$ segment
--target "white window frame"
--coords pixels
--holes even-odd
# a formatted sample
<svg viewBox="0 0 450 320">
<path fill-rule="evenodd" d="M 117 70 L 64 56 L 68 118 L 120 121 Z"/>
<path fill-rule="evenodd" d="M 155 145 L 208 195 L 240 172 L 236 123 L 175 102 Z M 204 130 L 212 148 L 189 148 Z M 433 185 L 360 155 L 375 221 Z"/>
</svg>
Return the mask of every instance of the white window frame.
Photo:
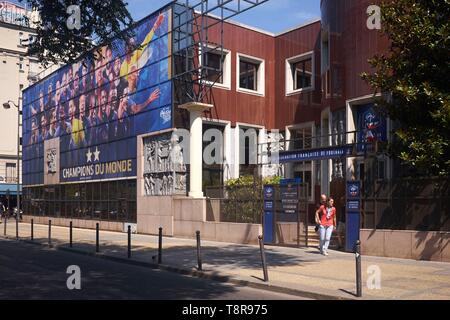
<svg viewBox="0 0 450 320">
<path fill-rule="evenodd" d="M 285 60 L 286 68 L 285 79 L 286 77 L 285 87 L 286 85 L 286 96 L 294 95 L 299 94 L 303 92 L 314 91 L 315 89 L 315 79 L 316 81 L 315 72 L 315 58 L 314 51 L 310 51 L 305 53 L 289 58 Z M 312 71 L 311 86 L 306 88 L 294 89 L 293 68 L 294 64 L 304 60 L 308 59 L 311 58 L 312 67 Z"/>
<path fill-rule="evenodd" d="M 248 55 L 237 53 L 236 70 L 237 70 L 236 75 L 236 82 L 237 92 L 255 95 L 265 97 L 265 60 L 263 59 Z M 252 63 L 259 64 L 257 72 L 257 90 L 251 90 L 244 88 L 240 88 L 240 61 L 242 60 L 248 61 Z"/>
<path fill-rule="evenodd" d="M 223 89 L 227 90 L 231 90 L 231 51 L 227 49 L 223 49 L 224 56 L 223 73 L 222 78 L 223 76 L 223 83 L 213 83 L 212 81 L 204 80 L 202 82 L 208 85 L 212 85 L 215 88 Z M 202 58 L 201 49 L 199 49 L 200 64 L 202 65 Z M 210 50 L 213 52 L 221 54 L 220 53 L 221 49 L 216 49 L 218 50 Z M 213 49 L 215 48 L 211 46 L 207 46 L 208 48 Z"/>
</svg>

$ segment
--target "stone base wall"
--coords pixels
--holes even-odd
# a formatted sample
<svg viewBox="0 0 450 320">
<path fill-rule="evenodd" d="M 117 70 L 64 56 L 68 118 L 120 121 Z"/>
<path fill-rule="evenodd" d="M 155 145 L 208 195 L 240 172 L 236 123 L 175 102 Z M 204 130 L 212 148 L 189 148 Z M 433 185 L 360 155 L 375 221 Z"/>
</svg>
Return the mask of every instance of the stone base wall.
<svg viewBox="0 0 450 320">
<path fill-rule="evenodd" d="M 450 262 L 450 232 L 434 232 L 412 231 L 390 230 L 376 230 L 362 229 L 360 232 L 362 254 L 364 255 L 411 259 L 418 260 L 425 260 L 446 262 Z"/>
</svg>

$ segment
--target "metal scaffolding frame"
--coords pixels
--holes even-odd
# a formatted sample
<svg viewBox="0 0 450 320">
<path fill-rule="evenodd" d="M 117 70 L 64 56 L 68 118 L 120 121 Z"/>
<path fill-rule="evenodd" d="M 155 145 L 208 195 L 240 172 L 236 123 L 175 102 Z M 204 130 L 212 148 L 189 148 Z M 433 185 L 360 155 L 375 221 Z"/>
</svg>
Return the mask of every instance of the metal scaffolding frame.
<svg viewBox="0 0 450 320">
<path fill-rule="evenodd" d="M 270 0 L 174 0 L 172 5 L 173 11 L 173 25 L 172 29 L 173 41 L 173 57 L 172 62 L 173 78 L 175 86 L 175 101 L 180 104 L 190 102 L 210 102 L 210 92 L 215 83 L 223 76 L 222 63 L 215 67 L 209 63 L 209 53 L 220 55 L 220 61 L 224 61 L 223 34 L 223 27 L 224 21 L 264 3 Z M 219 40 L 215 42 L 210 40 L 209 31 L 215 26 L 214 33 L 219 33 Z"/>
</svg>

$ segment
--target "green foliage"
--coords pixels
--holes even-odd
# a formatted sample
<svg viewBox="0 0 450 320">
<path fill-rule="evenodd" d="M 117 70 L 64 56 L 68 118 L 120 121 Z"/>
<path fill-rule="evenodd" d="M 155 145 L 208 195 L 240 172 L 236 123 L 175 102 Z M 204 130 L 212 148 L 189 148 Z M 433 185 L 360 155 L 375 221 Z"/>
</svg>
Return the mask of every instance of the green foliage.
<svg viewBox="0 0 450 320">
<path fill-rule="evenodd" d="M 418 171 L 431 175 L 450 175 L 450 169 L 450 58 L 450 0 L 386 0 L 381 3 L 383 26 L 382 32 L 391 40 L 391 47 L 388 53 L 376 56 L 368 62 L 374 67 L 374 72 L 370 74 L 366 73 L 362 76 L 376 92 L 391 93 L 392 97 L 383 97 L 377 101 L 378 108 L 399 126 L 395 133 L 396 139 L 390 146 L 390 152 Z"/>
<path fill-rule="evenodd" d="M 275 185 L 280 184 L 281 176 L 276 176 L 266 177 L 262 179 L 262 181 L 258 179 L 255 181 L 254 177 L 250 175 L 246 176 L 242 176 L 236 179 L 231 179 L 226 182 L 226 186 L 228 187 L 243 186 L 250 186 L 257 185 L 261 187 L 262 189 L 262 185 L 272 184 Z"/>
<path fill-rule="evenodd" d="M 37 56 L 41 63 L 45 65 L 52 63 L 69 63 L 74 61 L 82 54 L 94 48 L 96 44 L 93 40 L 95 38 L 97 43 L 106 44 L 111 44 L 113 39 L 117 37 L 125 40 L 133 35 L 131 31 L 122 32 L 123 29 L 128 28 L 133 25 L 133 20 L 123 0 L 61 0 L 57 1 L 39 0 L 18 0 L 21 2 L 25 2 L 39 12 L 40 16 L 40 22 L 37 27 L 36 41 L 29 48 L 29 54 Z M 80 7 L 81 21 L 81 30 L 67 28 L 67 21 L 70 15 L 66 12 L 69 5 L 77 5 Z"/>
<path fill-rule="evenodd" d="M 281 177 L 278 176 L 255 180 L 253 176 L 241 176 L 240 178 L 228 180 L 225 187 L 225 199 L 222 208 L 222 221 L 245 223 L 261 223 L 261 215 L 263 208 L 262 187 L 266 184 L 279 184 Z"/>
</svg>

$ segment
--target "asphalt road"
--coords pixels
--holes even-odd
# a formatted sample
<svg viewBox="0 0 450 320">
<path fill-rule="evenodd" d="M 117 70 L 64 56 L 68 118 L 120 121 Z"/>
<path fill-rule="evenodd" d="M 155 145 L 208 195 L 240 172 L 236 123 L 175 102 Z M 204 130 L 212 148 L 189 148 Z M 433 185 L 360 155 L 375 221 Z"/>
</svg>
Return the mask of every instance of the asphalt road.
<svg viewBox="0 0 450 320">
<path fill-rule="evenodd" d="M 9 240 L 0 239 L 0 300 L 9 299 L 80 299 L 84 300 L 97 299 L 111 299 L 190 300 L 285 300 L 300 299 L 299 297 L 250 288 L 182 275 L 175 273 L 141 267 L 77 254 Z M 81 271 L 81 290 L 69 290 L 66 283 L 71 274 L 65 273 L 70 265 L 78 265 Z"/>
</svg>

